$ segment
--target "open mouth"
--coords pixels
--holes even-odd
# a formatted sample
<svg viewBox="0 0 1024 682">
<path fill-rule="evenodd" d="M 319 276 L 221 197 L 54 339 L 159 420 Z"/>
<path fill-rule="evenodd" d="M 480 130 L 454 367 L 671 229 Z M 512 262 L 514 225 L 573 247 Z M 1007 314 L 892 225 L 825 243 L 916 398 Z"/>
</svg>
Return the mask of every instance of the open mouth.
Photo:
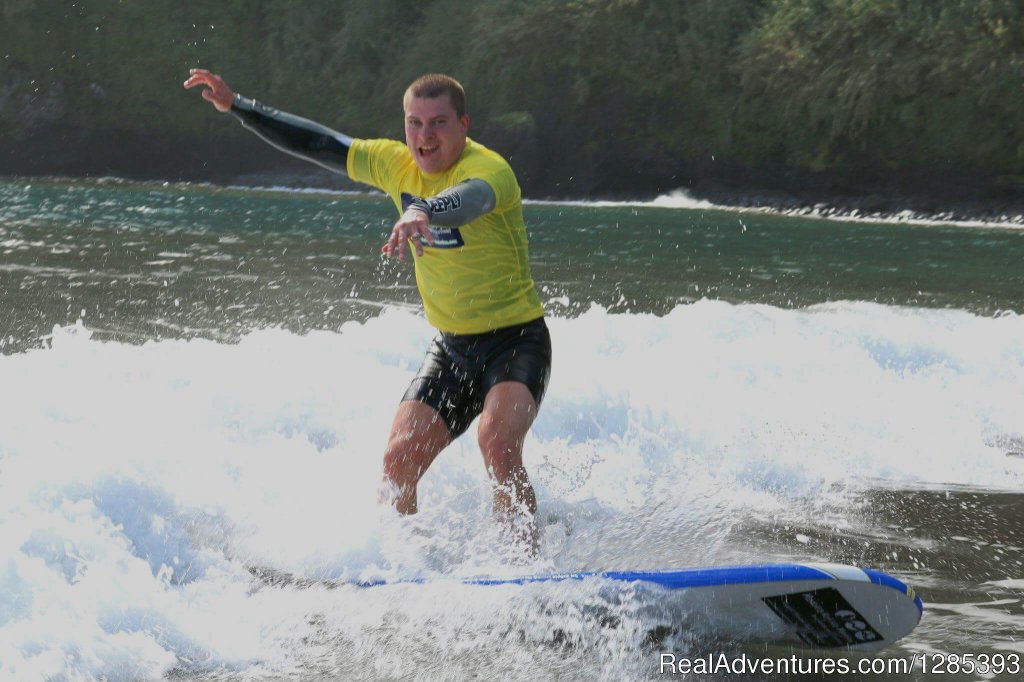
<svg viewBox="0 0 1024 682">
<path fill-rule="evenodd" d="M 430 157 L 439 150 L 439 145 L 435 145 L 427 147 L 422 146 L 418 148 L 419 153 L 421 157 Z"/>
</svg>

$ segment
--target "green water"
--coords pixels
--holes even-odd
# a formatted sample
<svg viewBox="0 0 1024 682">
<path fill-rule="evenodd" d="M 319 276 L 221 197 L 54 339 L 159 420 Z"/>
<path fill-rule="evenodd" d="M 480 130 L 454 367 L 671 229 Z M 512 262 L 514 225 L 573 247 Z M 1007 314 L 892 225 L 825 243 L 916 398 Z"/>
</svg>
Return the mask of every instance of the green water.
<svg viewBox="0 0 1024 682">
<path fill-rule="evenodd" d="M 377 315 L 383 305 L 419 306 L 410 263 L 385 262 L 378 252 L 396 216 L 382 196 L 259 191 L 176 184 L 8 179 L 0 182 L 0 332 L 5 353 L 38 346 L 53 327 L 82 321 L 100 337 L 141 343 L 147 339 L 203 337 L 231 341 L 254 329 L 277 326 L 296 332 L 336 328 L 345 321 Z M 959 308 L 987 315 L 1024 310 L 1024 232 L 994 228 L 841 222 L 726 210 L 530 203 L 526 207 L 534 277 L 550 314 L 573 317 L 596 303 L 614 312 L 665 313 L 676 306 L 704 298 L 796 308 L 835 300 L 858 300 L 908 306 Z"/>
</svg>

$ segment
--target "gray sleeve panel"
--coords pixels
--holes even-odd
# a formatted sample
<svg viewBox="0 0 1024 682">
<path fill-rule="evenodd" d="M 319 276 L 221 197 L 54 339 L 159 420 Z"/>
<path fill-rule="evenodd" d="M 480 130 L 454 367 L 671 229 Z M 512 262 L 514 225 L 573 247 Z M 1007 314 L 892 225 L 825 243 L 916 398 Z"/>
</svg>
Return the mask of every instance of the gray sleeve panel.
<svg viewBox="0 0 1024 682">
<path fill-rule="evenodd" d="M 411 197 L 408 207 L 427 213 L 431 224 L 443 227 L 456 227 L 464 225 L 492 211 L 496 204 L 496 194 L 488 183 L 479 179 L 468 179 L 443 191 L 435 196 L 427 198 Z"/>
<path fill-rule="evenodd" d="M 343 174 L 347 173 L 347 155 L 352 142 L 352 138 L 313 121 L 268 107 L 254 100 L 236 94 L 230 112 L 258 136 L 276 148 L 289 154 L 321 166 L 329 170 Z"/>
</svg>

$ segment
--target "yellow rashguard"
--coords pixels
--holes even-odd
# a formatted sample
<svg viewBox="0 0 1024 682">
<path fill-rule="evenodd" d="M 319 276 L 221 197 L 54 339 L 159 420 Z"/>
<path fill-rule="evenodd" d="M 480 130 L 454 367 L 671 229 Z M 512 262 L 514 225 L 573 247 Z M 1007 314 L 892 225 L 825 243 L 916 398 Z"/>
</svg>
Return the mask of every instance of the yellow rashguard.
<svg viewBox="0 0 1024 682">
<path fill-rule="evenodd" d="M 468 179 L 484 180 L 495 192 L 496 204 L 494 210 L 461 227 L 447 228 L 431 226 L 435 246 L 423 243 L 424 256 L 417 257 L 413 248 L 417 285 L 423 301 L 427 320 L 440 331 L 457 334 L 475 334 L 524 323 L 542 317 L 544 312 L 530 272 L 526 231 L 522 213 L 521 192 L 512 170 L 500 155 L 468 139 L 459 160 L 444 173 L 428 174 L 420 170 L 405 144 L 394 140 L 353 140 L 348 153 L 347 171 L 350 178 L 377 187 L 389 195 L 401 215 L 403 211 L 403 196 L 430 197 Z"/>
</svg>

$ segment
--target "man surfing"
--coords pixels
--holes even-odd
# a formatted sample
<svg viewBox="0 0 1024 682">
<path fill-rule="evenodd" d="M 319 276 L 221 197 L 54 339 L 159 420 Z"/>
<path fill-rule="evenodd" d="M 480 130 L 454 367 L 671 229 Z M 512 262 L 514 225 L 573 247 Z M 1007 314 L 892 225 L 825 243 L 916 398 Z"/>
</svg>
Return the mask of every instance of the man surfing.
<svg viewBox="0 0 1024 682">
<path fill-rule="evenodd" d="M 512 169 L 501 156 L 468 138 L 469 119 L 463 86 L 449 76 L 428 73 L 410 84 L 403 97 L 406 143 L 383 139 L 355 139 L 307 119 L 281 112 L 234 93 L 219 76 L 203 69 L 192 69 L 183 87 L 205 86 L 201 95 L 221 112 L 230 112 L 257 135 L 283 151 L 384 191 L 395 205 L 400 216 L 381 252 L 404 261 L 408 246 L 414 258 L 416 279 L 428 322 L 438 330 L 421 367 L 399 404 L 384 453 L 384 490 L 398 512 L 409 515 L 417 511 L 417 484 L 438 454 L 480 416 L 476 436 L 493 485 L 493 513 L 532 554 L 537 552 L 536 497 L 522 461 L 523 443 L 543 397 L 550 373 L 551 345 L 543 310 L 530 271 L 520 189 Z"/>
</svg>

